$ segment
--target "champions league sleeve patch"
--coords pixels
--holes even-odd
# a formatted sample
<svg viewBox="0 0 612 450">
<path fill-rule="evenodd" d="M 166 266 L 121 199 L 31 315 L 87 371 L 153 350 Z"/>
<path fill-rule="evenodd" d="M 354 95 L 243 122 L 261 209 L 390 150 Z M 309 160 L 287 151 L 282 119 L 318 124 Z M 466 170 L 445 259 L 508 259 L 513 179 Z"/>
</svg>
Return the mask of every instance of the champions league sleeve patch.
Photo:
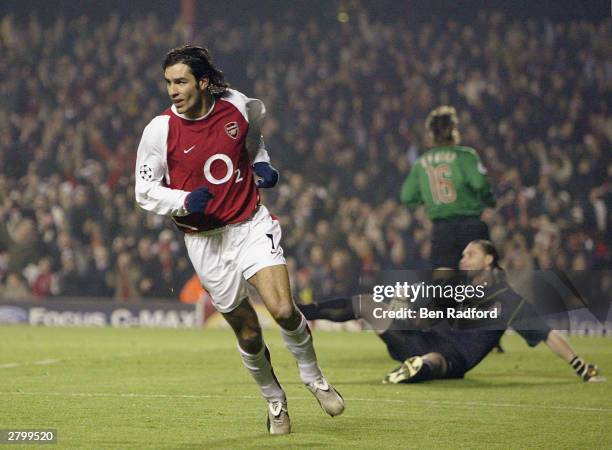
<svg viewBox="0 0 612 450">
<path fill-rule="evenodd" d="M 152 181 L 153 179 L 153 174 L 154 176 L 153 169 L 147 164 L 141 164 L 138 169 L 138 174 L 141 180 L 146 181 Z"/>
</svg>

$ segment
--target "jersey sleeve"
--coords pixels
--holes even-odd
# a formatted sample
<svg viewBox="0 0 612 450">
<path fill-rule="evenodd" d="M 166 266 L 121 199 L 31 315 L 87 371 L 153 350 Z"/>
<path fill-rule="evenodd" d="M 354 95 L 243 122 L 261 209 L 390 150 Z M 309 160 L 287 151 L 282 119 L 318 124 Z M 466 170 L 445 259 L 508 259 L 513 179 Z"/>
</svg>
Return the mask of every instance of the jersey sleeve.
<svg viewBox="0 0 612 450">
<path fill-rule="evenodd" d="M 271 162 L 265 145 L 262 134 L 262 129 L 266 113 L 266 109 L 264 104 L 261 100 L 253 98 L 249 98 L 239 91 L 232 89 L 227 90 L 228 95 L 223 98 L 233 104 L 241 113 L 249 125 L 245 145 L 252 165 L 258 162 Z"/>
<path fill-rule="evenodd" d="M 419 172 L 418 161 L 417 165 L 413 166 L 403 184 L 400 193 L 400 198 L 401 202 L 406 204 L 410 207 L 416 207 L 424 203 L 423 197 L 420 189 L 419 176 Z"/>
<path fill-rule="evenodd" d="M 185 216 L 189 213 L 184 207 L 184 201 L 189 192 L 170 188 L 164 186 L 164 178 L 167 177 L 166 142 L 168 131 L 168 116 L 158 116 L 149 123 L 145 129 L 138 148 L 135 175 L 135 198 L 140 207 L 148 211 L 163 215 Z"/>
<path fill-rule="evenodd" d="M 246 103 L 247 116 L 249 124 L 249 128 L 246 139 L 246 145 L 252 164 L 259 162 L 270 162 L 270 158 L 266 148 L 264 140 L 261 132 L 266 113 L 266 109 L 264 104 L 261 100 L 249 98 Z"/>
<path fill-rule="evenodd" d="M 461 170 L 470 189 L 477 194 L 484 205 L 491 207 L 495 206 L 496 202 L 487 175 L 487 171 L 479 157 L 474 151 L 463 153 L 461 160 Z"/>
</svg>

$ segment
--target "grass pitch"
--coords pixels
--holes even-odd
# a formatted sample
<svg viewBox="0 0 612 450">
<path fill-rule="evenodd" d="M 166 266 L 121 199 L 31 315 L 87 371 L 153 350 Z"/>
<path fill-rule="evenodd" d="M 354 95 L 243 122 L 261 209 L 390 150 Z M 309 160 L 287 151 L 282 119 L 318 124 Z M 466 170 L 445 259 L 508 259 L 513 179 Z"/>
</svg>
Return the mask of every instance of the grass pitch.
<svg viewBox="0 0 612 450">
<path fill-rule="evenodd" d="M 315 332 L 315 342 L 322 368 L 346 399 L 347 409 L 344 415 L 332 419 L 323 413 L 310 393 L 301 385 L 295 364 L 284 348 L 277 330 L 265 331 L 276 372 L 288 395 L 293 434 L 286 436 L 268 436 L 265 428 L 266 406 L 240 360 L 230 330 L 206 330 L 56 328 L 0 326 L 0 428 L 56 428 L 58 433 L 58 448 L 109 449 L 154 448 L 489 448 L 612 448 L 612 380 L 606 383 L 581 383 L 568 366 L 542 345 L 530 350 L 517 336 L 505 336 L 506 355 L 492 354 L 463 380 L 437 381 L 419 385 L 388 386 L 379 383 L 386 372 L 398 365 L 387 356 L 384 345 L 372 333 Z M 612 373 L 612 338 L 571 338 L 571 342 L 580 355 L 602 367 L 609 378 Z"/>
</svg>

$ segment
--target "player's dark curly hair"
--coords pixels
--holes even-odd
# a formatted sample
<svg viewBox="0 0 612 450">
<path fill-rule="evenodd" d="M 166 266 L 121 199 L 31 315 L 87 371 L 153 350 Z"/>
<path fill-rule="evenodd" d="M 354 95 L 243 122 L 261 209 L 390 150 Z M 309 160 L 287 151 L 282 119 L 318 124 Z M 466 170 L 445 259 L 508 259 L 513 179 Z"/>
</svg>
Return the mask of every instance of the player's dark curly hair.
<svg viewBox="0 0 612 450">
<path fill-rule="evenodd" d="M 172 49 L 166 56 L 162 66 L 164 71 L 168 67 L 181 63 L 185 64 L 189 66 L 194 76 L 198 81 L 204 78 L 209 78 L 209 85 L 208 89 L 210 93 L 216 96 L 222 96 L 230 85 L 225 80 L 223 72 L 214 65 L 208 49 L 198 46 L 188 44 L 183 46 Z"/>
<path fill-rule="evenodd" d="M 436 108 L 428 115 L 426 122 L 426 128 L 433 134 L 434 145 L 446 145 L 451 144 L 458 145 L 460 142 L 460 135 L 458 129 L 458 120 L 455 108 L 451 106 L 444 105 Z"/>
<path fill-rule="evenodd" d="M 492 266 L 493 269 L 503 270 L 499 263 L 499 258 L 500 260 L 499 254 L 497 250 L 491 241 L 485 239 L 475 240 L 470 243 L 475 244 L 479 246 L 484 253 L 493 257 Z"/>
</svg>

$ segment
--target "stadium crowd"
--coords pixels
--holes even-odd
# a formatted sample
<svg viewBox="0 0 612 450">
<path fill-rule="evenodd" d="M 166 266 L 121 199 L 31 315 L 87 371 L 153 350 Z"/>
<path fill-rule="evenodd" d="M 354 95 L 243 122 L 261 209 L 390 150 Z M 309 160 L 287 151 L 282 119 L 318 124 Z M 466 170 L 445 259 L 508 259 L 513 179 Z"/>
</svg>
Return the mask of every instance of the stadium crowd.
<svg viewBox="0 0 612 450">
<path fill-rule="evenodd" d="M 422 209 L 412 213 L 399 203 L 400 184 L 424 147 L 424 121 L 429 111 L 440 104 L 453 104 L 459 113 L 463 144 L 476 147 L 487 167 L 498 199 L 497 209 L 484 212 L 493 240 L 502 251 L 504 267 L 514 269 L 549 268 L 590 269 L 611 268 L 611 218 L 612 70 L 610 17 L 597 24 L 584 21 L 510 20 L 498 12 L 482 12 L 470 24 L 440 18 L 413 26 L 400 17 L 391 24 L 362 9 L 354 9 L 343 20 L 299 17 L 289 11 L 244 26 L 217 19 L 196 30 L 190 41 L 207 45 L 233 87 L 265 102 L 269 113 L 264 134 L 274 164 L 282 173 L 279 187 L 261 193 L 269 210 L 280 217 L 284 231 L 283 242 L 296 297 L 302 301 L 355 291 L 358 277 L 384 268 L 427 268 L 432 228 Z M 124 299 L 175 297 L 193 272 L 180 241 L 182 237 L 169 219 L 148 214 L 136 206 L 133 191 L 135 154 L 144 125 L 169 105 L 163 84 L 161 62 L 168 49 L 186 42 L 183 26 L 152 15 L 127 18 L 112 14 L 106 18 L 82 17 L 77 19 L 4 16 L 0 23 L 0 274 L 0 297 L 22 298 L 64 296 L 110 297 Z"/>
</svg>

